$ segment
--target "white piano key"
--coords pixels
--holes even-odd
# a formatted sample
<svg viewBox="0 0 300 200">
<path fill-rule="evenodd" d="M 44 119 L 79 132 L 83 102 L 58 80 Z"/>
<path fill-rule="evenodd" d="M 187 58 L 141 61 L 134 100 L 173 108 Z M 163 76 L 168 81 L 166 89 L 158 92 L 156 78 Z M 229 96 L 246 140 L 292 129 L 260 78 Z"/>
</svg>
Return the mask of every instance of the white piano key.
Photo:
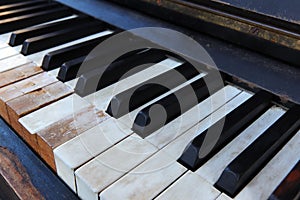
<svg viewBox="0 0 300 200">
<path fill-rule="evenodd" d="M 25 116 L 19 119 L 19 121 L 31 134 L 35 134 L 39 131 L 48 126 L 63 119 L 67 116 L 71 115 L 77 111 L 81 110 L 82 109 L 87 108 L 91 105 L 83 99 L 77 95 L 75 94 L 74 94 L 70 96 L 53 103 L 32 113 Z"/>
<path fill-rule="evenodd" d="M 232 198 L 231 198 L 225 194 L 223 193 L 215 200 L 232 200 Z"/>
<path fill-rule="evenodd" d="M 11 47 L 7 46 L 9 47 L 7 47 L 0 49 L 0 60 L 11 57 L 12 56 L 20 54 L 16 51 L 16 50 Z"/>
<path fill-rule="evenodd" d="M 181 199 L 188 200 L 202 199 L 209 200 L 214 200 L 220 195 L 220 191 L 219 191 L 210 184 L 204 180 L 204 179 L 190 171 L 189 171 L 185 174 L 168 188 L 160 195 L 156 198 L 154 199 L 159 200 L 183 200 Z"/>
<path fill-rule="evenodd" d="M 59 72 L 60 68 L 59 68 L 46 72 L 51 76 L 57 77 L 57 76 Z"/>
<path fill-rule="evenodd" d="M 9 43 L 10 37 L 12 32 L 8 32 L 10 33 L 5 33 L 0 35 L 0 40 L 5 43 Z"/>
<path fill-rule="evenodd" d="M 8 47 L 10 46 L 6 43 L 2 41 L 0 41 L 0 49 L 7 47 Z"/>
<path fill-rule="evenodd" d="M 153 133 L 145 139 L 159 148 L 163 147 L 170 142 L 195 125 L 204 118 L 206 117 L 220 107 L 233 98 L 241 92 L 240 90 L 231 86 L 227 86 L 203 101 L 171 122 L 166 125 Z M 251 96 L 249 94 L 243 93 L 238 99 L 233 102 L 239 101 L 242 102 Z"/>
<path fill-rule="evenodd" d="M 97 200 L 99 192 L 100 192 L 123 176 L 133 168 L 142 162 L 158 150 L 153 145 L 142 139 L 136 135 L 132 135 L 127 138 L 119 143 L 115 146 L 100 155 L 88 163 L 84 165 L 75 172 L 76 176 L 77 191 L 79 196 L 83 199 L 91 200 L 93 199 Z"/>
<path fill-rule="evenodd" d="M 234 199 L 239 200 L 267 199 L 281 182 L 288 174 L 297 163 L 299 160 L 300 150 L 299 145 L 300 147 L 300 131 L 299 131 L 274 157 L 251 181 L 251 182 L 244 187 L 237 195 Z"/>
<path fill-rule="evenodd" d="M 72 80 L 71 80 L 67 82 L 65 82 L 66 85 L 73 89 L 75 89 L 77 82 L 79 78 L 77 78 Z"/>
<path fill-rule="evenodd" d="M 18 54 L 13 56 L 0 60 L 0 73 L 3 72 L 10 70 L 25 64 L 31 63 L 33 61 L 31 61 L 21 54 Z"/>
<path fill-rule="evenodd" d="M 99 91 L 85 97 L 85 99 L 91 103 L 96 107 L 101 110 L 106 110 L 107 107 L 109 103 L 113 96 L 126 90 L 130 88 L 148 80 L 161 74 L 182 64 L 183 63 L 178 61 L 175 59 L 169 58 L 152 66 L 133 75 L 126 78 Z"/>
<path fill-rule="evenodd" d="M 82 165 L 98 155 L 115 144 L 122 140 L 132 133 L 130 129 L 120 123 L 118 123 L 116 119 L 110 118 L 91 129 L 83 133 L 69 141 L 60 146 L 54 150 L 54 154 L 57 172 L 60 177 L 76 192 L 75 178 L 74 171 Z"/>
<path fill-rule="evenodd" d="M 166 188 L 183 174 L 187 171 L 183 166 L 176 162 L 174 162 L 173 158 L 164 152 L 160 151 L 148 159 L 140 165 L 113 184 L 106 189 L 100 193 L 100 199 L 105 200 L 117 199 L 132 200 L 148 199 L 152 199 L 162 192 Z"/>
<path fill-rule="evenodd" d="M 95 34 L 79 39 L 75 40 L 71 42 L 60 45 L 43 51 L 26 56 L 29 59 L 34 62 L 39 66 L 43 65 L 42 64 L 43 59 L 46 54 L 53 51 L 61 49 L 67 47 L 83 42 L 93 39 L 97 38 L 98 37 L 104 36 L 112 33 L 112 31 L 108 30 L 106 31 L 105 31 Z"/>
<path fill-rule="evenodd" d="M 174 160 L 175 161 L 180 157 L 184 150 L 191 140 L 192 140 L 198 135 L 205 130 L 210 127 L 219 120 L 225 116 L 236 108 L 249 98 L 251 96 L 247 93 L 243 92 L 234 98 L 226 104 L 213 113 L 208 117 L 198 123 L 183 134 L 175 140 L 167 145 L 163 150 L 171 156 Z"/>
<path fill-rule="evenodd" d="M 194 173 L 198 174 L 206 180 L 211 184 L 214 184 L 218 179 L 227 165 L 245 149 L 270 126 L 286 112 L 278 107 L 272 107 L 239 135 L 230 143 L 226 146 L 218 153 Z"/>
</svg>

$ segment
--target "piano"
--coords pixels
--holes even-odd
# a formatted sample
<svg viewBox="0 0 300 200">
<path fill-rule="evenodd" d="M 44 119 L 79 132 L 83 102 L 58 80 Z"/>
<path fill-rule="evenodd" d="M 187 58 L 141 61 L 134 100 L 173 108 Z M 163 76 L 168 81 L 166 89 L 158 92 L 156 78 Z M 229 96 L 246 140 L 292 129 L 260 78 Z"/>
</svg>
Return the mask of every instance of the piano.
<svg viewBox="0 0 300 200">
<path fill-rule="evenodd" d="M 300 195 L 300 92 L 300 72 L 299 68 L 300 30 L 298 1 L 281 2 L 277 0 L 261 2 L 255 0 L 247 2 L 229 0 L 219 1 L 191 0 L 135 0 L 129 1 L 77 0 L 0 0 L 0 139 L 0 199 L 192 199 L 212 199 L 216 200 L 245 199 L 299 199 Z"/>
</svg>

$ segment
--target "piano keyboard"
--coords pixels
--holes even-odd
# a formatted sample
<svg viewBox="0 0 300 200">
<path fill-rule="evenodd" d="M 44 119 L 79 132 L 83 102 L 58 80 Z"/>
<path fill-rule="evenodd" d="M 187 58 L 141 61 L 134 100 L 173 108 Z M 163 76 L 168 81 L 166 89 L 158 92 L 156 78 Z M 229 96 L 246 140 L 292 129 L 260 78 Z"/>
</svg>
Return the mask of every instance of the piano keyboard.
<svg viewBox="0 0 300 200">
<path fill-rule="evenodd" d="M 189 64 L 163 51 L 147 48 L 127 54 L 111 64 L 103 81 L 96 86 L 96 91 L 89 90 L 89 83 L 97 77 L 102 66 L 101 59 L 115 49 L 108 50 L 101 55 L 88 56 L 89 52 L 100 43 L 111 36 L 121 32 L 118 28 L 52 1 L 39 0 L 15 1 L 0 1 L 0 76 L 0 114 L 62 179 L 81 199 L 249 199 L 298 199 L 300 194 L 299 159 L 300 147 L 300 106 L 296 104 L 287 108 L 274 101 L 275 95 L 265 91 L 249 91 L 225 80 L 222 85 L 216 83 L 209 92 L 203 79 L 213 77 L 213 72 L 209 69 L 198 72 Z M 151 109 L 158 105 L 166 110 L 166 124 L 159 121 L 162 116 L 151 115 Z M 186 103 L 183 109 L 179 109 L 175 94 L 186 94 Z M 140 68 L 121 80 L 122 75 L 136 66 L 147 63 L 154 63 Z M 85 59 L 89 62 L 90 68 L 78 74 L 80 66 Z M 171 78 L 174 71 L 181 73 L 187 80 L 175 80 Z M 170 86 L 171 90 L 152 84 L 162 80 Z M 189 101 L 189 87 L 195 91 L 196 101 Z M 220 131 L 217 141 L 206 141 L 212 136 Z"/>
</svg>

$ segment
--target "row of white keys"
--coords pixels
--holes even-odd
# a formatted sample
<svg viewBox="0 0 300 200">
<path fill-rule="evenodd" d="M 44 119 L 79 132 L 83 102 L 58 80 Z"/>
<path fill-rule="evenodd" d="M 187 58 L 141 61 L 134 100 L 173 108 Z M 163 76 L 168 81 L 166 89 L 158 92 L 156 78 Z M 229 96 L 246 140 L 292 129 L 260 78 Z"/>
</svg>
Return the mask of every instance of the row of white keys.
<svg viewBox="0 0 300 200">
<path fill-rule="evenodd" d="M 165 152 L 173 158 L 173 162 L 177 162 L 177 160 L 181 155 L 185 148 L 192 139 L 197 136 L 197 135 L 211 126 L 227 114 L 229 113 L 248 99 L 251 95 L 247 93 L 243 92 L 233 99 L 206 118 L 190 129 L 175 140 L 161 150 Z M 205 195 L 206 199 L 214 199 L 221 193 L 213 187 L 213 185 L 208 182 L 203 178 L 196 174 L 192 172 L 188 172 L 189 175 L 186 175 L 182 177 L 163 192 L 157 199 L 166 199 L 167 197 L 171 197 L 175 199 L 183 194 L 187 194 L 186 199 L 193 199 L 196 195 L 197 199 L 201 199 Z M 183 190 L 188 187 L 190 192 L 192 189 L 194 192 L 187 193 Z M 187 184 L 182 188 L 182 183 Z M 197 185 L 197 187 L 194 186 Z"/>
<path fill-rule="evenodd" d="M 75 183 L 74 170 L 98 155 L 105 150 L 126 137 L 132 133 L 131 128 L 126 127 L 113 118 L 111 118 L 97 126 L 83 133 L 79 136 L 67 142 L 54 150 L 57 172 L 60 177 L 75 191 Z M 105 110 L 109 103 L 115 92 L 122 92 L 123 91 L 150 79 L 175 67 L 182 63 L 174 59 L 169 58 L 144 70 L 124 79 L 119 82 L 86 97 L 84 99 L 91 103 L 99 110 Z M 98 140 L 98 145 L 92 145 L 93 149 L 86 148 L 86 144 L 97 142 Z M 79 152 L 75 158 L 72 153 L 74 151 Z M 85 140 L 85 144 L 81 142 Z"/>
<path fill-rule="evenodd" d="M 78 192 L 79 196 L 85 199 L 86 199 L 91 196 L 95 197 L 97 193 L 101 192 L 102 189 L 106 187 L 107 185 L 104 187 L 101 185 L 96 185 L 101 181 L 88 176 L 84 176 L 85 174 L 89 172 L 91 174 L 101 171 L 101 166 L 95 166 L 96 160 L 101 157 L 101 155 L 92 160 L 91 162 L 84 165 L 76 171 L 76 180 L 78 188 Z M 172 164 L 171 168 L 162 173 L 171 173 L 170 179 L 166 178 L 165 180 L 159 180 L 158 182 L 160 183 L 159 188 L 163 189 L 167 184 L 173 181 L 179 176 L 176 175 L 181 175 L 181 173 L 178 174 L 177 173 L 178 171 L 173 174 L 168 170 L 178 170 L 182 172 L 183 168 L 181 165 L 177 164 Z M 106 154 L 111 156 L 110 157 L 121 161 L 123 158 L 117 155 L 110 148 L 106 153 Z M 153 171 L 149 177 L 157 177 L 157 179 L 160 179 L 161 174 L 160 176 L 161 171 L 157 172 Z M 240 90 L 230 87 L 232 86 L 227 86 L 227 88 L 232 88 L 231 92 L 235 93 L 230 97 L 232 98 L 241 91 L 238 91 Z M 163 152 L 161 153 L 157 153 L 160 155 L 154 156 L 158 159 L 167 157 L 169 159 L 169 155 L 164 155 L 167 154 Z M 158 191 L 152 193 L 153 188 L 148 188 L 152 191 L 147 192 L 148 195 L 154 195 L 153 197 L 158 194 L 159 190 L 156 190 Z M 213 98 L 220 97 L 221 92 L 214 94 L 216 96 L 210 97 Z M 203 110 L 204 109 L 206 105 L 204 102 L 202 105 Z M 150 157 L 151 163 L 155 162 L 152 157 L 151 159 Z M 230 95 L 230 89 L 227 89 L 227 94 L 229 91 L 229 97 Z M 102 179 L 100 180 L 104 182 L 103 177 L 97 179 Z M 223 104 L 225 104 L 227 100 L 223 100 Z M 164 163 L 164 161 L 163 161 L 155 164 Z M 95 188 L 100 188 L 100 190 L 95 190 Z M 110 169 L 113 171 L 110 173 L 114 173 L 113 170 L 115 169 Z M 116 181 L 118 177 L 116 177 L 114 181 Z M 111 180 L 110 179 L 110 183 L 114 182 Z M 130 172 L 130 174 L 134 173 L 136 172 Z M 93 168 L 93 170 L 92 171 L 89 169 Z M 146 179 L 148 178 L 148 176 L 145 176 Z M 148 165 L 143 163 L 142 165 Z M 138 181 L 138 178 L 134 180 Z M 155 182 L 155 179 L 151 180 Z M 149 183 L 149 180 L 145 181 Z M 81 190 L 80 188 L 85 188 Z M 82 171 L 84 172 L 86 173 L 82 173 Z M 216 104 L 220 104 L 220 101 L 219 103 Z M 134 166 L 133 164 L 132 169 Z M 129 176 L 129 173 L 128 175 L 125 176 Z M 209 111 L 212 112 L 214 111 Z M 172 168 L 174 167 L 175 169 Z"/>
<path fill-rule="evenodd" d="M 233 199 L 240 200 L 265 199 L 267 199 L 281 182 L 288 174 L 297 163 L 299 160 L 300 150 L 299 145 L 300 147 L 300 130 L 296 134 L 267 164 Z M 230 200 L 233 198 L 228 197 L 226 194 L 222 194 L 217 200 Z"/>
<path fill-rule="evenodd" d="M 99 192 L 103 190 L 110 185 L 123 176 L 129 171 L 141 163 L 150 156 L 158 150 L 155 147 L 135 134 L 128 137 L 122 141 L 105 152 L 101 154 L 77 170 L 76 171 L 76 182 L 78 195 L 83 199 L 98 199 Z"/>
<path fill-rule="evenodd" d="M 75 190 L 74 170 L 117 142 L 123 139 L 130 134 L 132 134 L 130 127 L 131 122 L 127 122 L 130 116 L 135 116 L 139 110 L 151 104 L 152 100 L 146 104 L 117 120 L 113 118 L 111 118 L 79 136 L 79 138 L 69 141 L 54 150 L 58 175 L 63 178 L 72 189 Z M 107 89 L 101 90 L 85 99 L 101 110 L 105 109 L 108 106 L 109 102 L 114 95 L 113 88 L 117 87 L 118 89 L 117 93 L 121 92 L 145 81 L 151 78 L 167 71 L 181 64 L 182 63 L 174 59 L 169 58 L 159 63 L 154 65 L 149 68 L 135 74 L 114 84 Z M 81 143 L 82 140 L 97 141 L 101 137 L 102 142 L 101 145 L 96 145 L 97 149 L 91 151 Z M 83 150 L 81 155 L 75 158 L 70 153 L 70 149 L 77 148 Z M 196 77 L 198 78 L 202 78 L 205 74 L 203 73 Z M 164 94 L 157 98 L 161 98 L 168 94 Z M 99 134 L 94 134 L 97 130 Z M 169 91 L 170 94 L 173 91 Z M 105 130 L 100 132 L 99 130 Z"/>
<path fill-rule="evenodd" d="M 104 153 L 98 156 L 94 159 L 80 168 L 76 172 L 76 180 L 78 193 L 81 198 L 86 199 L 97 199 L 100 192 L 115 181 L 116 181 L 122 176 L 126 174 L 129 170 L 133 168 L 137 165 L 144 160 L 135 159 L 131 162 L 127 162 L 126 166 L 128 166 L 127 170 L 119 171 L 116 167 L 112 167 L 108 164 L 103 164 L 103 157 L 113 158 L 121 163 L 124 161 L 122 153 L 117 153 L 115 148 L 120 149 L 117 147 L 113 147 Z M 154 147 L 152 144 L 149 148 L 150 143 L 134 134 L 134 136 L 130 136 L 119 144 L 126 146 L 128 140 L 137 142 L 137 144 L 144 143 L 144 149 L 143 149 L 147 156 L 149 156 L 149 152 L 154 153 L 154 151 L 149 149 Z M 134 117 L 141 108 L 139 108 L 134 111 L 119 119 L 118 120 L 119 123 L 122 122 L 125 124 L 132 124 L 130 119 L 130 115 Z M 125 157 L 130 157 L 129 155 L 135 154 L 139 155 L 141 154 L 136 147 L 131 153 Z M 99 174 L 100 177 L 90 176 L 88 174 L 98 174 L 97 171 L 103 171 L 105 175 Z M 232 98 L 240 91 L 236 89 L 229 86 L 227 87 L 230 88 L 236 93 L 233 96 L 229 95 Z M 157 98 L 162 98 L 168 94 L 167 93 Z M 141 107 L 149 105 L 153 102 L 151 101 L 145 105 Z M 105 134 L 110 136 L 110 131 Z M 181 85 L 181 88 L 189 82 Z M 125 150 L 116 150 L 119 152 L 121 152 Z M 130 145 L 134 146 L 134 142 Z M 171 90 L 170 93 L 174 91 Z M 202 76 L 197 77 L 201 78 Z M 125 151 L 128 153 L 126 149 Z M 176 88 L 173 89 L 176 90 Z"/>
<path fill-rule="evenodd" d="M 31 62 L 35 62 L 38 66 L 41 66 L 44 57 L 47 53 L 67 47 L 71 46 L 90 40 L 103 36 L 113 33 L 109 30 L 106 31 L 100 32 L 89 36 L 72 41 L 46 50 L 33 54 L 26 56 L 23 55 L 19 53 L 15 55 L 7 57 L 1 60 L 0 61 L 0 72 L 3 72 L 20 66 Z M 6 55 L 6 51 L 2 51 L 7 49 L 8 52 L 13 51 L 13 48 L 9 47 L 4 48 L 0 49 L 1 54 Z"/>
</svg>

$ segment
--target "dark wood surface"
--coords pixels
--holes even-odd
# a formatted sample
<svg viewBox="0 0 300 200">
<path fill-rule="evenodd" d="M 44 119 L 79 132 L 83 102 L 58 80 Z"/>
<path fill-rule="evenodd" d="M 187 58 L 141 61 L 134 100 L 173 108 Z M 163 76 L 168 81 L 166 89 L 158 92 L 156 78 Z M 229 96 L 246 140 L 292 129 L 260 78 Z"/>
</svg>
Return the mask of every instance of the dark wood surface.
<svg viewBox="0 0 300 200">
<path fill-rule="evenodd" d="M 25 199 L 77 199 L 79 198 L 54 174 L 32 151 L 8 126 L 0 117 L 0 192 L 0 199 L 16 199 L 20 198 Z"/>
</svg>

